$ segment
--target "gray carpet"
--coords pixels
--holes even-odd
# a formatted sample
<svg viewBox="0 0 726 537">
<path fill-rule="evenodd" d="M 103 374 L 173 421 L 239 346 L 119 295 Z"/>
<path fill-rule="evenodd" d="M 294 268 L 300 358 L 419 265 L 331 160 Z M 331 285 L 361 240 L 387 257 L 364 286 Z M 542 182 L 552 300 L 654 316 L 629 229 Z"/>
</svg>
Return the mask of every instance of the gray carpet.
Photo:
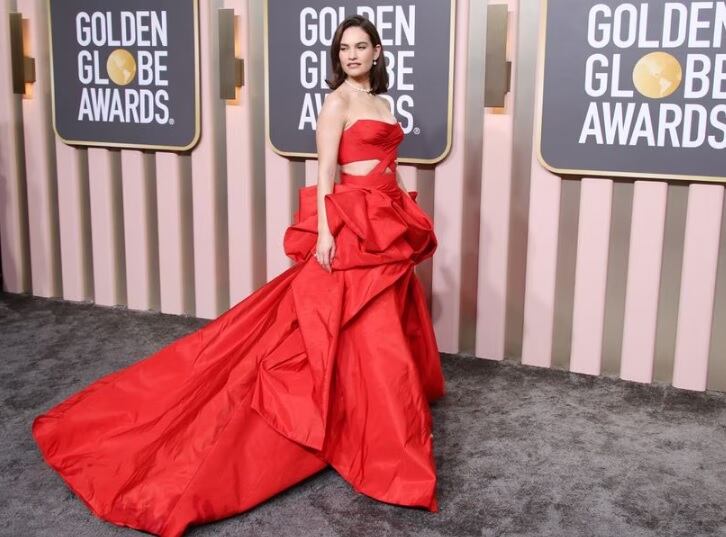
<svg viewBox="0 0 726 537">
<path fill-rule="evenodd" d="M 693 393 L 661 385 L 648 385 L 452 355 L 442 355 L 448 394 L 433 406 L 440 512 L 387 505 L 356 493 L 329 467 L 246 513 L 189 530 L 189 536 L 377 536 L 386 535 L 506 537 L 547 536 L 683 537 L 726 535 L 726 393 Z M 3 446 L 0 456 L 0 535 L 18 537 L 43 536 L 96 537 L 112 535 L 145 535 L 138 531 L 117 527 L 95 518 L 40 458 L 29 431 L 32 418 L 102 375 L 125 366 L 202 325 L 203 320 L 0 293 L 0 412 Z"/>
</svg>

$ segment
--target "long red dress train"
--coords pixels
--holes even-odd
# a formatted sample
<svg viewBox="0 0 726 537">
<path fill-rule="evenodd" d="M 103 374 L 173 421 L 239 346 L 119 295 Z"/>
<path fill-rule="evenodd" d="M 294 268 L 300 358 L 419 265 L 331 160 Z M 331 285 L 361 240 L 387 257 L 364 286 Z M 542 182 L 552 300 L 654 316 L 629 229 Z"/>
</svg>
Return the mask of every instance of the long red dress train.
<svg viewBox="0 0 726 537">
<path fill-rule="evenodd" d="M 380 159 L 374 170 L 363 176 L 344 174 L 325 199 L 327 218 L 337 246 L 330 274 L 311 256 L 317 240 L 316 186 L 299 189 L 299 210 L 284 237 L 284 248 L 295 264 L 202 328 L 175 341 L 150 356 L 99 379 L 34 419 L 31 430 L 43 457 L 93 513 L 106 521 L 168 537 L 183 535 L 188 526 L 239 514 L 330 465 L 357 491 L 384 502 L 438 511 L 429 402 L 445 394 L 440 358 L 422 287 L 412 268 L 434 253 L 437 245 L 430 218 L 398 186 L 395 179 L 395 157 L 404 133 L 398 123 L 361 119 L 342 133 L 338 162 Z"/>
</svg>

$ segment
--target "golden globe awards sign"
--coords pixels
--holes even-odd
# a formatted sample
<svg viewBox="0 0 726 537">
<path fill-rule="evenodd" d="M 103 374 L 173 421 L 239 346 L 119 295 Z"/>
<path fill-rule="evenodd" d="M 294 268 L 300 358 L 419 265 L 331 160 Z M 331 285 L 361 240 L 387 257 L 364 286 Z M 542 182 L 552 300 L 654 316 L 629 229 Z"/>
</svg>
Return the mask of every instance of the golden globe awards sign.
<svg viewBox="0 0 726 537">
<path fill-rule="evenodd" d="M 329 53 L 336 28 L 348 15 L 361 14 L 375 24 L 381 38 L 389 77 L 388 92 L 379 95 L 386 99 L 406 135 L 399 151 L 399 162 L 435 163 L 443 159 L 450 149 L 453 76 L 454 0 L 412 0 L 406 3 L 373 1 L 362 3 L 350 1 L 308 0 L 292 2 L 288 0 L 266 0 L 265 62 L 267 117 L 267 135 L 272 148 L 280 154 L 288 156 L 316 156 L 315 133 L 318 114 L 329 89 L 324 80 L 333 78 Z"/>
<path fill-rule="evenodd" d="M 539 66 L 544 69 L 538 132 L 539 159 L 544 166 L 557 173 L 726 182 L 726 2 L 656 1 L 626 2 L 610 0 L 597 2 L 582 0 L 546 0 L 543 41 Z"/>
<path fill-rule="evenodd" d="M 73 144 L 175 150 L 187 150 L 195 145 L 199 137 L 198 14 L 197 0 L 126 0 L 119 2 L 92 0 L 49 0 L 52 56 L 53 115 L 56 132 L 65 143 Z"/>
</svg>

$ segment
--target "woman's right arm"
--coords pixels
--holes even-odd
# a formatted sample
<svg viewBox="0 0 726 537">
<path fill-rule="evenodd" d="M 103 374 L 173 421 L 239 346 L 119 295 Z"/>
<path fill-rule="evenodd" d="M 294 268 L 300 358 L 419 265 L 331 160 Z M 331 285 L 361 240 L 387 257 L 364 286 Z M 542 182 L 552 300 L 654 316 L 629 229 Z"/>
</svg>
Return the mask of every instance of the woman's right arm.
<svg viewBox="0 0 726 537">
<path fill-rule="evenodd" d="M 338 147 L 345 122 L 346 105 L 341 96 L 335 93 L 328 93 L 318 117 L 316 132 L 316 140 L 318 159 L 317 194 L 318 238 L 316 249 L 316 256 L 321 265 L 330 272 L 330 266 L 335 253 L 335 246 L 331 230 L 329 229 L 325 204 L 325 196 L 333 191 L 334 180 L 337 166 Z"/>
</svg>

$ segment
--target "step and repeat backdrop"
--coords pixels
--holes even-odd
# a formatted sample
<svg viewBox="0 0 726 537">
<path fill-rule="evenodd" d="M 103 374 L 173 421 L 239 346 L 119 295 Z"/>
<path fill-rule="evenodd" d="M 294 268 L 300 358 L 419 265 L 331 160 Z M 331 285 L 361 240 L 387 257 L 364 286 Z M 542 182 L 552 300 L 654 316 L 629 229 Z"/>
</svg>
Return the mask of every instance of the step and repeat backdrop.
<svg viewBox="0 0 726 537">
<path fill-rule="evenodd" d="M 172 150 L 188 150 L 194 146 L 200 135 L 198 5 L 195 0 L 126 0 L 112 4 L 97 0 L 50 0 L 50 19 L 54 125 L 59 136 L 65 143 Z"/>
<path fill-rule="evenodd" d="M 398 154 L 402 179 L 434 222 L 440 245 L 434 258 L 417 269 L 426 292 L 441 350 L 645 382 L 662 381 L 687 389 L 726 388 L 726 234 L 723 230 L 726 133 L 726 1 L 590 0 L 412 0 L 408 2 L 192 0 L 8 0 L 0 9 L 11 30 L 0 36 L 0 156 L 0 198 L 0 251 L 5 291 L 213 318 L 289 266 L 281 241 L 296 209 L 298 188 L 316 181 L 315 129 L 331 76 L 329 50 L 337 24 L 357 12 L 373 21 L 382 37 L 389 87 L 383 96 L 406 134 Z M 485 101 L 495 77 L 501 100 Z"/>
<path fill-rule="evenodd" d="M 200 134 L 198 23 L 197 1 L 157 0 L 151 3 L 140 0 L 128 0 L 111 6 L 98 0 L 50 0 L 54 122 L 57 133 L 66 143 L 171 150 L 191 150 Z M 454 3 L 449 1 L 415 0 L 404 5 L 386 4 L 359 7 L 356 2 L 341 2 L 334 6 L 324 0 L 292 4 L 284 0 L 265 1 L 265 73 L 267 132 L 270 144 L 281 156 L 315 156 L 316 119 L 328 89 L 325 79 L 330 77 L 329 52 L 335 30 L 345 17 L 357 13 L 376 21 L 384 49 L 384 59 L 389 77 L 389 89 L 384 95 L 407 136 L 400 150 L 400 162 L 438 163 L 450 150 L 453 74 Z"/>
<path fill-rule="evenodd" d="M 726 2 L 584 2 L 580 0 L 547 0 L 543 20 L 546 25 L 540 65 L 544 82 L 541 96 L 541 120 L 538 128 L 540 160 L 544 166 L 557 173 L 627 177 L 713 181 L 726 181 L 726 30 Z"/>
<path fill-rule="evenodd" d="M 271 145 L 279 154 L 289 156 L 315 156 L 316 119 L 328 89 L 325 79 L 331 79 L 330 49 L 337 26 L 349 15 L 359 14 L 375 21 L 382 43 L 389 80 L 388 92 L 380 95 L 390 102 L 391 109 L 407 135 L 399 149 L 399 162 L 434 163 L 444 159 L 451 146 L 451 115 L 453 103 L 454 1 L 413 0 L 405 3 L 372 3 L 369 7 L 353 1 L 331 3 L 325 0 L 308 0 L 304 2 L 291 2 L 284 0 L 266 0 L 266 76 L 268 137 Z"/>
</svg>

